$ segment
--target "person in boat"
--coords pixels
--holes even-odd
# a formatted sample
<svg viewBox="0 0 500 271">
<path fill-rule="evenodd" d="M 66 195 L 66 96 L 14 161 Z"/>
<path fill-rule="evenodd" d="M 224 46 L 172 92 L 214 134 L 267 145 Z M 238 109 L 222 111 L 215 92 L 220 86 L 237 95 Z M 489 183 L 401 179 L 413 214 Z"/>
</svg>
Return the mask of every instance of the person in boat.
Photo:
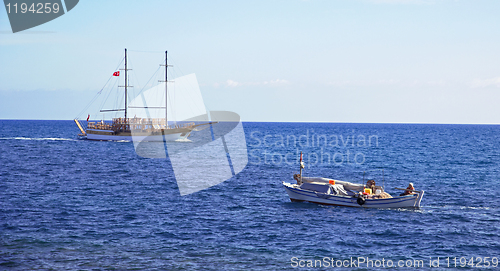
<svg viewBox="0 0 500 271">
<path fill-rule="evenodd" d="M 388 198 L 392 198 L 392 196 L 386 192 L 385 191 L 380 193 L 381 194 L 375 194 L 377 190 L 376 184 L 374 180 L 368 180 L 366 186 L 365 184 L 365 188 L 369 188 L 372 190 L 372 194 L 367 196 L 369 198 L 377 199 Z M 379 188 L 380 190 L 380 187 Z"/>
<path fill-rule="evenodd" d="M 299 174 L 294 174 L 293 177 L 297 182 L 298 185 L 301 185 L 302 184 L 301 179 L 301 175 Z"/>
<path fill-rule="evenodd" d="M 413 190 L 415 190 L 413 186 L 413 183 L 409 183 L 409 185 L 406 189 L 408 190 L 406 190 L 401 194 L 400 195 L 400 196 L 404 196 L 414 194 Z"/>
<path fill-rule="evenodd" d="M 365 188 L 370 188 L 372 192 L 372 194 L 375 194 L 376 189 L 375 185 L 375 181 L 373 180 L 368 180 L 365 186 Z"/>
</svg>

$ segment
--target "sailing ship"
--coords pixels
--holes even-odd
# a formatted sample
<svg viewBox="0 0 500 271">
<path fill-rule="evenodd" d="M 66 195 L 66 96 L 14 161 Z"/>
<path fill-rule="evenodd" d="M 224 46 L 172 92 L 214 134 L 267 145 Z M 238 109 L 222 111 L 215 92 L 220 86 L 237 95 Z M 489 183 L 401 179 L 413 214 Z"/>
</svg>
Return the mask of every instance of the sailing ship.
<svg viewBox="0 0 500 271">
<path fill-rule="evenodd" d="M 124 88 L 124 107 L 116 109 L 101 109 L 100 113 L 124 111 L 124 117 L 112 118 L 112 122 L 106 122 L 102 120 L 99 122 L 89 122 L 87 117 L 86 128 L 81 120 L 75 117 L 74 121 L 81 132 L 78 136 L 83 139 L 105 141 L 151 141 L 155 142 L 183 140 L 190 136 L 191 132 L 206 128 L 215 122 L 197 123 L 193 121 L 175 122 L 169 125 L 168 90 L 168 84 L 174 81 L 168 81 L 168 76 L 167 69 L 173 65 L 168 65 L 167 58 L 168 54 L 165 50 L 165 65 L 160 65 L 165 67 L 165 79 L 161 84 L 154 88 L 155 91 L 162 89 L 164 84 L 165 104 L 155 105 L 151 105 L 151 102 L 144 102 L 144 97 L 138 97 L 129 104 L 127 100 L 129 84 L 127 78 L 129 70 L 127 64 L 127 49 L 125 49 L 124 68 L 124 86 L 118 86 Z M 151 117 L 148 111 L 163 110 L 165 111 L 164 117 Z M 137 112 L 142 111 L 147 112 L 146 117 L 137 117 L 136 113 L 133 118 L 130 118 L 130 111 Z M 198 105 L 201 116 L 206 116 L 206 111 L 202 101 Z M 208 117 L 196 118 L 191 118 L 191 120 L 204 120 L 208 121 Z"/>
<path fill-rule="evenodd" d="M 115 101 L 115 105 L 111 107 L 104 100 L 99 111 L 103 116 L 101 121 L 89 121 L 90 116 L 82 120 L 74 119 L 81 132 L 79 137 L 91 140 L 123 141 L 132 141 L 137 155 L 141 157 L 155 159 L 164 159 L 168 157 L 181 196 L 185 196 L 221 183 L 235 176 L 245 168 L 248 162 L 247 146 L 242 121 L 238 114 L 230 111 L 208 111 L 205 106 L 195 74 L 190 74 L 176 78 L 170 82 L 167 77 L 167 68 L 172 66 L 167 64 L 167 51 L 165 56 L 165 78 L 160 75 L 160 84 L 143 90 L 130 101 L 127 100 L 128 76 L 127 50 L 125 48 L 124 69 L 122 74 L 117 76 L 125 76 L 125 84 L 117 87 L 124 87 L 125 97 L 124 102 L 120 96 Z M 104 120 L 104 114 L 114 114 L 115 118 L 110 121 L 108 117 Z M 180 144 L 175 141 L 186 141 L 190 144 Z M 113 86 L 122 80 L 119 78 L 113 82 Z M 119 88 L 118 97 L 124 92 Z M 92 101 L 96 101 L 102 89 Z M 90 105 L 79 114 L 81 116 Z M 185 140 L 189 135 L 193 135 L 189 140 Z"/>
</svg>

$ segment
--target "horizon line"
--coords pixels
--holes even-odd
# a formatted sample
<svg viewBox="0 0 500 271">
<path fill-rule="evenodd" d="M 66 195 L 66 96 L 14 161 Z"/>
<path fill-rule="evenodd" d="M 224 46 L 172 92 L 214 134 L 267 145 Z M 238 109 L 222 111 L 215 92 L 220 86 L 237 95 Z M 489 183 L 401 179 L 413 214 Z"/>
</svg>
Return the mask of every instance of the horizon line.
<svg viewBox="0 0 500 271">
<path fill-rule="evenodd" d="M 414 124 L 423 125 L 427 124 L 434 125 L 500 125 L 500 123 L 451 123 L 429 122 L 344 122 L 312 121 L 260 121 L 248 120 L 250 121 L 241 120 L 244 124 L 245 122 L 250 123 L 309 123 L 340 124 Z M 0 121 L 16 121 L 14 120 L 21 121 L 72 121 L 75 119 L 8 119 L 0 118 Z"/>
</svg>

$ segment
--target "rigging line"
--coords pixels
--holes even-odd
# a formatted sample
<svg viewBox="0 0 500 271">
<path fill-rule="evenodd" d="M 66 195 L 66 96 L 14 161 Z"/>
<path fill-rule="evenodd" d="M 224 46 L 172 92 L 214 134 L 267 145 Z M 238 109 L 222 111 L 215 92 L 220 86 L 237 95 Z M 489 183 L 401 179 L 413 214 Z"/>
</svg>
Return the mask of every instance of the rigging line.
<svg viewBox="0 0 500 271">
<path fill-rule="evenodd" d="M 101 94 L 103 90 L 106 86 L 113 76 L 113 75 L 109 77 L 107 81 L 101 89 L 102 90 L 98 91 L 98 94 Z"/>
<path fill-rule="evenodd" d="M 161 67 L 160 65 L 155 72 L 150 78 L 144 86 L 143 86 L 138 94 L 138 95 L 142 93 L 142 92 L 147 86 L 152 79 L 156 76 L 158 72 Z"/>
<path fill-rule="evenodd" d="M 88 109 L 95 101 L 100 95 L 102 93 L 97 93 L 87 105 L 77 116 L 76 118 L 79 119 L 77 118 L 81 117 L 84 112 L 88 110 Z"/>
<path fill-rule="evenodd" d="M 108 79 L 101 89 L 96 94 L 83 110 L 77 115 L 77 118 L 81 116 L 82 116 L 83 112 L 87 111 L 90 106 L 94 103 L 98 96 L 102 94 L 102 92 L 109 82 L 113 76 L 113 75 L 108 78 Z M 115 69 L 115 71 L 118 70 L 119 67 L 124 60 L 124 58 L 120 61 Z"/>
<path fill-rule="evenodd" d="M 146 85 L 141 85 L 140 82 L 140 78 L 137 74 L 136 72 L 130 72 L 130 78 L 132 82 L 131 86 L 133 86 L 133 89 L 132 87 L 131 92 L 132 96 L 136 97 L 140 94 L 147 84 L 146 82 Z M 128 65 L 130 66 L 129 70 L 134 70 L 135 66 L 133 66 L 135 62 L 134 63 L 135 58 L 134 56 L 130 57 L 129 55 L 129 60 Z M 144 52 L 142 51 L 130 50 L 128 51 L 137 52 Z M 140 89 L 136 94 L 136 89 L 137 91 L 140 87 Z M 148 83 L 150 82 L 148 81 L 147 81 Z M 129 97 L 131 96 L 129 95 L 128 95 Z"/>
<path fill-rule="evenodd" d="M 144 51 L 138 50 L 126 49 L 129 51 L 134 52 L 149 53 L 156 53 L 154 54 L 159 53 L 164 53 L 164 51 Z"/>
<path fill-rule="evenodd" d="M 125 57 L 123 57 L 115 69 L 115 71 L 120 69 L 119 68 L 124 61 Z"/>
<path fill-rule="evenodd" d="M 130 71 L 128 80 L 127 85 L 130 88 L 128 93 L 127 94 L 127 99 L 132 95 L 133 97 L 137 96 L 135 94 L 134 86 L 136 86 L 140 85 L 138 77 L 135 72 L 131 72 Z M 129 59 L 129 69 L 133 71 L 134 70 L 133 61 L 130 61 L 130 56 Z M 131 80 L 132 82 L 132 84 L 128 84 L 130 83 Z M 130 103 L 130 100 L 127 102 Z M 127 105 L 128 107 L 128 104 Z"/>
<path fill-rule="evenodd" d="M 104 100 L 101 106 L 101 110 L 103 108 L 104 104 L 107 100 L 109 97 L 111 93 L 113 88 L 117 85 L 119 80 L 116 80 L 114 85 L 111 87 L 107 97 L 106 96 L 106 100 Z M 116 70 L 114 71 L 119 70 L 120 67 L 125 60 L 125 56 L 124 55 L 122 59 L 119 63 L 115 69 Z M 120 79 L 120 76 L 117 78 Z"/>
<path fill-rule="evenodd" d="M 167 60 L 170 60 L 173 68 L 169 70 L 168 68 L 166 71 L 169 75 L 170 74 L 169 78 L 173 78 L 172 81 L 173 81 L 170 85 L 169 90 L 167 94 L 169 99 L 167 99 L 169 103 L 167 107 L 170 108 L 170 118 L 174 125 L 176 125 L 178 120 L 177 115 L 177 113 L 175 109 L 175 104 L 177 103 L 176 98 L 176 94 L 177 90 L 175 82 L 176 77 L 175 74 L 175 70 L 177 65 L 175 63 L 169 56 Z M 167 81 L 167 85 L 168 87 L 168 83 Z"/>
<path fill-rule="evenodd" d="M 107 81 L 103 87 L 102 86 L 101 90 L 96 93 L 96 94 L 83 110 L 79 113 L 78 117 L 80 117 L 84 112 L 88 110 L 88 109 L 97 99 L 102 93 L 102 92 L 113 76 L 110 76 Z"/>
<path fill-rule="evenodd" d="M 108 95 L 106 97 L 102 102 L 100 106 L 101 110 L 102 109 L 104 105 L 110 96 L 112 92 L 112 89 L 116 86 L 117 82 L 116 80 L 115 83 L 110 89 L 110 91 L 108 91 Z"/>
<path fill-rule="evenodd" d="M 146 84 L 142 86 L 142 88 L 138 92 L 135 98 L 142 97 L 140 98 L 143 105 L 147 105 L 146 101 L 143 99 L 145 99 L 144 94 L 146 87 L 148 87 L 149 83 L 156 77 L 161 66 L 158 66 L 157 70 L 154 73 L 149 79 L 146 83 Z M 149 108 L 144 110 L 144 112 L 138 111 L 146 114 L 148 118 L 151 118 L 150 110 Z M 154 87 L 153 85 L 152 87 Z M 149 87 L 148 89 L 150 89 Z M 135 102 L 135 99 L 134 100 Z"/>
<path fill-rule="evenodd" d="M 114 104 L 113 108 L 119 109 L 121 106 L 125 98 L 125 92 L 123 91 L 119 88 L 117 88 L 117 95 L 115 97 L 115 106 Z M 114 115 L 116 116 L 114 117 L 118 117 L 119 113 L 118 111 L 115 111 Z"/>
<path fill-rule="evenodd" d="M 116 79 L 114 83 L 109 89 L 109 91 L 107 91 L 107 95 L 108 94 L 104 100 L 102 102 L 100 108 L 102 109 L 104 105 L 109 97 L 112 91 L 116 86 L 118 83 L 119 79 L 119 77 L 117 81 Z"/>
<path fill-rule="evenodd" d="M 177 101 L 176 100 L 176 87 L 175 82 L 173 85 L 172 83 L 170 89 L 167 94 L 169 98 L 168 100 L 169 104 L 168 106 L 170 109 L 170 118 L 174 124 L 176 124 L 178 119 L 177 118 L 177 113 L 174 107 Z"/>
</svg>

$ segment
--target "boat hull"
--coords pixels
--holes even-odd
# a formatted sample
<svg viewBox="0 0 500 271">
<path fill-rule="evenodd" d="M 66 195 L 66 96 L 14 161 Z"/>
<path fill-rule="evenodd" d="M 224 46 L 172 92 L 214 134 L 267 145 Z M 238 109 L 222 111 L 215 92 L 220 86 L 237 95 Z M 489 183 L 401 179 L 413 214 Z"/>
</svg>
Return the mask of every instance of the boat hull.
<svg viewBox="0 0 500 271">
<path fill-rule="evenodd" d="M 141 142 L 145 141 L 152 142 L 174 141 L 187 138 L 189 136 L 190 132 L 183 131 L 170 133 L 164 135 L 162 134 L 153 135 L 147 134 L 142 135 L 138 134 L 124 133 L 120 133 L 116 134 L 112 131 L 108 131 L 104 130 L 101 131 L 97 130 L 87 130 L 86 139 L 90 140 L 103 141 L 134 141 Z"/>
<path fill-rule="evenodd" d="M 424 190 L 420 193 L 411 195 L 394 197 L 395 198 L 373 199 L 367 199 L 363 205 L 358 205 L 356 197 L 351 197 L 331 195 L 326 195 L 326 194 L 308 190 L 300 189 L 298 186 L 283 182 L 284 187 L 289 196 L 291 201 L 296 202 L 310 202 L 319 204 L 341 206 L 364 208 L 420 208 L 420 203 L 424 194 Z"/>
</svg>

